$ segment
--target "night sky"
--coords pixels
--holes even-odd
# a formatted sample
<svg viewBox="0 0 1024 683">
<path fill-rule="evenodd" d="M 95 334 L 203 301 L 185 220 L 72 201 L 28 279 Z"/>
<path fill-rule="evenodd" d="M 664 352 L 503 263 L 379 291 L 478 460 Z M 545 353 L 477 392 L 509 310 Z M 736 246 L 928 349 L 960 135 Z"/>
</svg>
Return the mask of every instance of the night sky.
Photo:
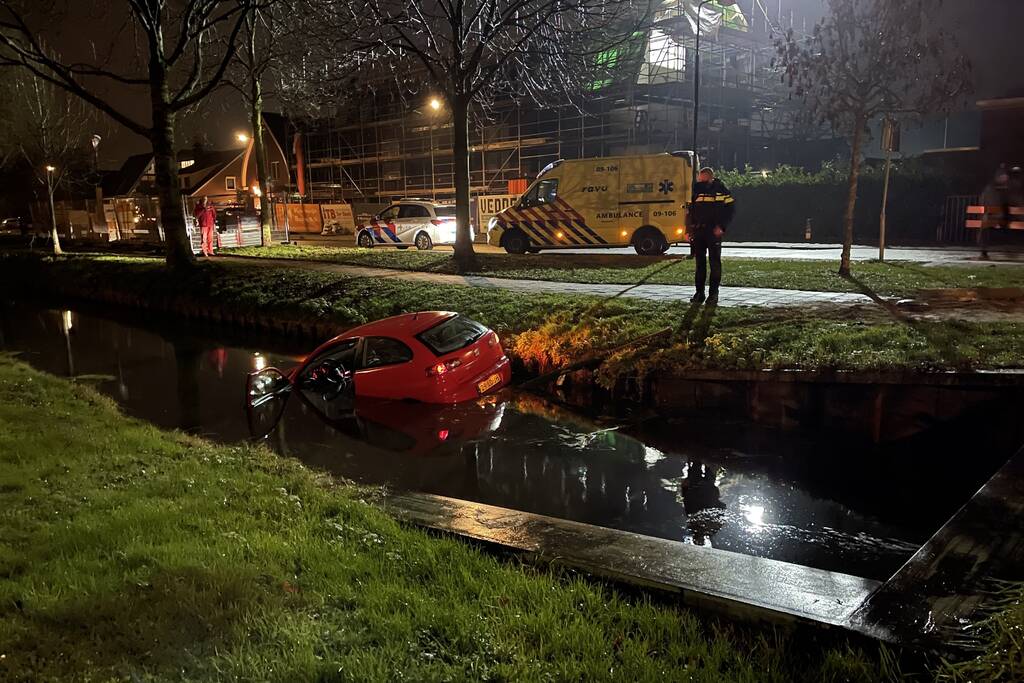
<svg viewBox="0 0 1024 683">
<path fill-rule="evenodd" d="M 1021 34 L 1024 29 L 1024 0 L 945 0 L 941 12 L 942 24 L 955 35 L 975 66 L 976 99 L 999 96 L 1019 90 L 1024 95 L 1024 49 Z M 133 34 L 119 15 L 125 3 L 118 0 L 79 0 L 58 4 L 69 9 L 51 23 L 45 38 L 68 58 L 87 59 L 93 49 L 105 55 L 111 44 L 115 44 L 113 64 L 126 64 L 131 61 Z M 198 134 L 213 148 L 226 148 L 236 145 L 235 133 L 247 128 L 245 109 L 235 92 L 223 89 L 207 100 L 198 111 L 184 117 L 179 134 L 179 147 L 187 147 Z M 128 154 L 149 151 L 148 141 L 104 119 L 97 129 L 105 137 L 101 149 L 101 165 L 115 169 Z M 147 109 L 145 89 L 128 90 L 120 88 L 110 88 L 110 99 L 126 111 L 142 116 Z M 783 15 L 807 13 L 812 16 L 820 16 L 823 0 L 781 0 Z M 778 11 L 780 0 L 761 0 L 773 12 Z M 740 7 L 747 9 L 751 0 L 740 0 Z"/>
</svg>

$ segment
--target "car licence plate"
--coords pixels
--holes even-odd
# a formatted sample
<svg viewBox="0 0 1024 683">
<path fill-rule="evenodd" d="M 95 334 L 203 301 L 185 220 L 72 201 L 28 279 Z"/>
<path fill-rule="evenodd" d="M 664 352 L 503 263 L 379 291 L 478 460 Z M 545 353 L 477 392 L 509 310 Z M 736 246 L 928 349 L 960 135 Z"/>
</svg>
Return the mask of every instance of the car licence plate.
<svg viewBox="0 0 1024 683">
<path fill-rule="evenodd" d="M 501 380 L 500 374 L 496 373 L 490 376 L 486 379 L 478 383 L 478 390 L 481 395 L 498 384 Z"/>
</svg>

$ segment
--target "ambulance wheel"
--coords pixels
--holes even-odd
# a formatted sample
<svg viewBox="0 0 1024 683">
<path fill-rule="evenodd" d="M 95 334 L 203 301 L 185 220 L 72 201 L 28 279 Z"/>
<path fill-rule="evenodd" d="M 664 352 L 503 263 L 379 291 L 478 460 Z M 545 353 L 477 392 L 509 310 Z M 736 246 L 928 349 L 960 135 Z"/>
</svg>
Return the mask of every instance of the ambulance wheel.
<svg viewBox="0 0 1024 683">
<path fill-rule="evenodd" d="M 528 247 L 527 252 L 531 254 L 536 254 L 541 252 L 541 249 L 537 247 Z"/>
<path fill-rule="evenodd" d="M 374 240 L 372 236 L 369 232 L 365 231 L 359 234 L 357 241 L 358 246 L 365 248 L 374 248 Z"/>
<path fill-rule="evenodd" d="M 510 230 L 503 235 L 502 244 L 508 254 L 524 254 L 530 248 L 529 239 L 521 230 Z"/>
<path fill-rule="evenodd" d="M 433 246 L 432 242 L 428 234 L 423 231 L 416 236 L 415 245 L 418 250 L 431 250 Z"/>
<path fill-rule="evenodd" d="M 633 241 L 633 245 L 638 255 L 653 256 L 663 254 L 668 247 L 668 244 L 661 232 L 655 228 L 650 227 L 646 227 L 639 230 L 635 235 Z"/>
</svg>

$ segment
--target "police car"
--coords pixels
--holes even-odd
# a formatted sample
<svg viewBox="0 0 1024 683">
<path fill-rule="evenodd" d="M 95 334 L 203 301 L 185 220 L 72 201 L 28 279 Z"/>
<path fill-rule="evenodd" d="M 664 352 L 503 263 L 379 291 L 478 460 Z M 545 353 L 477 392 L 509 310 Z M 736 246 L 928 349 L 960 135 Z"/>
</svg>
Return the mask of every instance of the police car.
<svg viewBox="0 0 1024 683">
<path fill-rule="evenodd" d="M 455 205 L 439 205 L 431 201 L 403 200 L 393 204 L 367 222 L 358 224 L 356 231 L 356 242 L 359 247 L 369 248 L 380 246 L 393 246 L 403 249 L 413 246 L 420 250 L 428 250 L 439 244 L 454 244 L 456 237 Z"/>
</svg>

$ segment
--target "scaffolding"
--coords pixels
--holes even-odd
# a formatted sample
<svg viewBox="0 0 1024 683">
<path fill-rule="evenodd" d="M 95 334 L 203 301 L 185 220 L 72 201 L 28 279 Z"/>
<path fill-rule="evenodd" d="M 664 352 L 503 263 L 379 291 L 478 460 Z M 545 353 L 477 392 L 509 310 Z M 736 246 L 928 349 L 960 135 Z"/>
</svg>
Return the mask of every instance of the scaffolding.
<svg viewBox="0 0 1024 683">
<path fill-rule="evenodd" d="M 694 0 L 668 0 L 661 4 L 651 25 L 630 49 L 642 51 L 636 70 L 595 90 L 584 105 L 542 108 L 519 102 L 497 103 L 471 127 L 471 190 L 473 194 L 505 194 L 511 184 L 533 179 L 544 166 L 555 160 L 690 149 L 692 132 L 694 28 L 701 25 L 701 98 L 699 151 L 703 160 L 722 167 L 771 167 L 781 162 L 793 162 L 783 143 L 800 137 L 785 88 L 771 65 L 775 50 L 772 38 L 786 28 L 795 28 L 793 13 L 784 18 L 782 0 L 741 0 L 739 9 L 710 3 L 698 18 Z M 454 192 L 451 126 L 442 110 L 414 106 L 383 88 L 351 108 L 307 127 L 304 135 L 308 196 L 310 200 L 379 204 L 400 198 L 452 199 Z M 765 3 L 778 3 L 776 15 L 770 12 Z"/>
</svg>

